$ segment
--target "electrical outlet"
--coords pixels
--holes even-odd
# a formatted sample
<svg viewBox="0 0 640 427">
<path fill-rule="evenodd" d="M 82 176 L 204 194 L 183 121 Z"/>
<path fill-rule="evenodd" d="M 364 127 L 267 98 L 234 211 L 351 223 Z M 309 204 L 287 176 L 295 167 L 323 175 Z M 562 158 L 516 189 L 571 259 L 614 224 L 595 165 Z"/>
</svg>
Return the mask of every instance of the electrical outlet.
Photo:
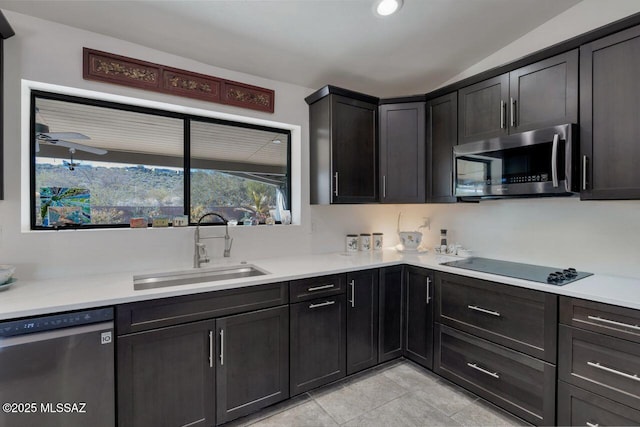
<svg viewBox="0 0 640 427">
<path fill-rule="evenodd" d="M 431 225 L 430 224 L 430 218 L 428 217 L 422 217 L 423 221 L 421 227 L 422 228 L 426 228 L 424 229 L 430 230 Z"/>
</svg>

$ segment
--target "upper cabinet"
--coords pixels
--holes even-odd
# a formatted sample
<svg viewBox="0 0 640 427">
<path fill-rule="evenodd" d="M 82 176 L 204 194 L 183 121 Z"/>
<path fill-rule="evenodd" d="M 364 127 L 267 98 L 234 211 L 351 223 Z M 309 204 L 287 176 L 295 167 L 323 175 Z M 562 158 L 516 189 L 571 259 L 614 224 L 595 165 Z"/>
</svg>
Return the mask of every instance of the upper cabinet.
<svg viewBox="0 0 640 427">
<path fill-rule="evenodd" d="M 578 50 L 573 50 L 460 89 L 459 94 L 459 104 L 458 143 L 464 143 L 566 123 L 575 123 L 578 119 Z"/>
<path fill-rule="evenodd" d="M 582 186 L 581 199 L 640 199 L 640 170 L 637 166 L 640 162 L 640 59 L 640 25 L 581 46 L 580 82 L 580 135 L 582 159 Z"/>
<path fill-rule="evenodd" d="M 457 144 L 457 91 L 438 97 L 427 102 L 427 161 L 428 167 L 427 194 L 427 200 L 432 203 L 439 203 L 456 202 L 453 192 L 453 160 L 452 156 L 453 146 Z"/>
<path fill-rule="evenodd" d="M 378 98 L 330 86 L 326 86 L 313 94 L 306 98 L 310 111 L 310 200 L 312 204 L 369 203 L 378 201 L 378 159 L 377 124 Z"/>
<path fill-rule="evenodd" d="M 409 102 L 411 103 L 387 104 L 381 105 L 379 110 L 380 130 L 380 181 L 381 195 L 380 199 L 382 203 L 424 203 L 426 198 L 425 190 L 426 182 L 425 174 L 427 167 L 425 151 L 425 124 L 426 118 L 424 102 Z"/>
<path fill-rule="evenodd" d="M 509 127 L 510 133 L 516 133 L 568 123 L 576 123 L 578 119 L 578 50 L 573 50 L 563 54 L 552 57 L 518 69 L 509 73 L 510 92 L 509 105 Z"/>
<path fill-rule="evenodd" d="M 459 130 L 458 137 L 460 143 L 507 135 L 506 101 L 509 93 L 508 80 L 508 74 L 504 74 L 478 83 L 459 90 L 459 120 L 458 124 Z"/>
</svg>

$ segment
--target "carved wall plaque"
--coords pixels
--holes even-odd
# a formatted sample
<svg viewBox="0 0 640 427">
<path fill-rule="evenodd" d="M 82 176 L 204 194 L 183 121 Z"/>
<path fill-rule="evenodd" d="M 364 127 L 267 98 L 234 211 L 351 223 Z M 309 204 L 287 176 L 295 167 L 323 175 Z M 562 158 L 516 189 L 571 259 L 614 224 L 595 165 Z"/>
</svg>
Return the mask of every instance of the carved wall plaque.
<svg viewBox="0 0 640 427">
<path fill-rule="evenodd" d="M 134 87 L 174 95 L 198 99 L 250 109 L 273 113 L 274 109 L 275 91 L 268 89 L 165 66 L 105 52 L 90 49 L 85 47 L 83 51 L 83 79 L 92 80 Z"/>
</svg>

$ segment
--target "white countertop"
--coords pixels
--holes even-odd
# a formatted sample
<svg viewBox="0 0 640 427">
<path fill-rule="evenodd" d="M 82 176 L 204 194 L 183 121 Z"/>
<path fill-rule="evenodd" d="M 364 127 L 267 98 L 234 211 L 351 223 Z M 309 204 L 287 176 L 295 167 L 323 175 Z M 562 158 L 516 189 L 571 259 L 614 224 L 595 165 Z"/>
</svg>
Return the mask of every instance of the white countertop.
<svg viewBox="0 0 640 427">
<path fill-rule="evenodd" d="M 337 253 L 245 260 L 249 263 L 269 272 L 265 275 L 237 279 L 143 290 L 133 290 L 133 275 L 148 273 L 161 273 L 166 271 L 130 271 L 112 274 L 79 277 L 69 277 L 44 280 L 18 280 L 7 290 L 0 292 L 0 320 L 118 304 L 137 301 L 241 287 L 358 270 L 403 264 L 416 266 L 568 296 L 601 302 L 640 310 L 640 279 L 600 275 L 591 276 L 563 286 L 557 286 L 489 274 L 440 265 L 440 263 L 459 258 L 450 256 L 431 254 L 402 254 L 390 248 L 379 252 L 349 254 Z M 220 260 L 208 267 L 223 266 L 230 263 L 236 264 L 240 261 Z"/>
</svg>

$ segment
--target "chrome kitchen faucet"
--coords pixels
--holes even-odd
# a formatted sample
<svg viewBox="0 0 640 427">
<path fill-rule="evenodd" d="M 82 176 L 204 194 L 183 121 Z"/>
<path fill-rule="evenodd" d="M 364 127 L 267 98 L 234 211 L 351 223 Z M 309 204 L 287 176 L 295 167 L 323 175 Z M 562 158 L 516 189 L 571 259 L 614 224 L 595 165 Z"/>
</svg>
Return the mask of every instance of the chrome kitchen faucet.
<svg viewBox="0 0 640 427">
<path fill-rule="evenodd" d="M 228 221 L 220 214 L 214 212 L 204 213 L 198 220 L 194 236 L 194 268 L 200 268 L 202 263 L 207 263 L 211 260 L 208 256 L 205 243 L 201 242 L 201 240 L 218 238 L 224 238 L 225 243 L 223 257 L 230 257 L 230 253 L 233 241 L 228 232 Z M 225 225 L 225 235 L 223 236 L 200 237 L 200 225 L 202 220 L 208 216 L 215 216 L 222 220 Z"/>
</svg>

